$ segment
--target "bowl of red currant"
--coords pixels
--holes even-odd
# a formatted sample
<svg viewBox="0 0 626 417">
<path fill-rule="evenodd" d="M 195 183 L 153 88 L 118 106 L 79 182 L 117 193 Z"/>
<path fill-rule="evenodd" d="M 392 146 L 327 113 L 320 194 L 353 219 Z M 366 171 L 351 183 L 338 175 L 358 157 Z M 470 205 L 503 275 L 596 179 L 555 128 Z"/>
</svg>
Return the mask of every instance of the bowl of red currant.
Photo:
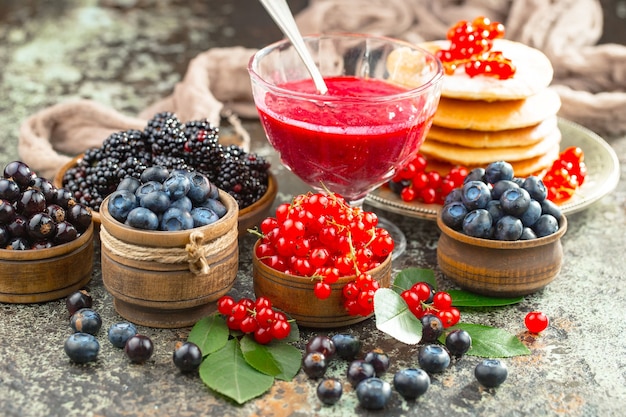
<svg viewBox="0 0 626 417">
<path fill-rule="evenodd" d="M 470 171 L 462 185 L 449 194 L 437 218 L 437 223 L 441 231 L 437 249 L 438 264 L 443 273 L 465 289 L 490 296 L 521 296 L 533 293 L 543 288 L 558 276 L 563 260 L 561 238 L 567 230 L 567 220 L 557 205 L 547 198 L 548 190 L 540 177 L 532 175 L 524 178 L 515 177 L 511 165 L 503 160 L 489 164 L 486 168 L 477 168 Z"/>
<path fill-rule="evenodd" d="M 13 303 L 38 303 L 62 298 L 86 285 L 91 280 L 93 255 L 93 225 L 90 209 L 75 201 L 68 190 L 55 187 L 50 180 L 38 176 L 26 163 L 19 161 L 12 161 L 5 166 L 0 181 L 0 302 Z"/>
<path fill-rule="evenodd" d="M 272 299 L 275 306 L 293 318 L 300 326 L 318 328 L 338 327 L 358 323 L 372 316 L 374 311 L 374 293 L 378 288 L 391 286 L 391 254 L 394 245 L 393 240 L 385 229 L 377 227 L 377 218 L 374 213 L 350 206 L 341 196 L 331 193 L 308 193 L 296 196 L 291 202 L 278 205 L 274 216 L 267 217 L 260 224 L 258 232 L 260 236 L 253 249 L 253 283 L 256 296 Z"/>
</svg>

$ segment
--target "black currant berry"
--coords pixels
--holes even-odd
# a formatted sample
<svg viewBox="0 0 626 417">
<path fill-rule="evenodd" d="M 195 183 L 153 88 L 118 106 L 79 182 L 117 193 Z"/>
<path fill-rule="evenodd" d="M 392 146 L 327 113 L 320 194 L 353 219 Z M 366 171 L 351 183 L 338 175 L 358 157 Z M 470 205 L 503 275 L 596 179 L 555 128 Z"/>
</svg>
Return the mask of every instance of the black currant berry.
<svg viewBox="0 0 626 417">
<path fill-rule="evenodd" d="M 152 356 L 154 347 L 152 342 L 150 338 L 144 335 L 136 334 L 128 339 L 124 348 L 124 350 L 127 356 L 133 363 L 142 364 L 144 363 Z"/>
<path fill-rule="evenodd" d="M 332 405 L 338 402 L 342 396 L 343 390 L 342 384 L 339 380 L 332 378 L 322 379 L 318 385 L 316 391 L 317 396 L 319 400 L 323 403 L 327 405 Z"/>
<path fill-rule="evenodd" d="M 309 352 L 303 357 L 302 364 L 302 369 L 309 378 L 315 379 L 323 377 L 328 367 L 328 363 L 324 354 L 319 352 Z"/>
<path fill-rule="evenodd" d="M 335 347 L 336 355 L 342 359 L 347 360 L 352 360 L 361 352 L 362 343 L 357 337 L 349 334 L 335 334 L 331 339 Z"/>
<path fill-rule="evenodd" d="M 373 365 L 363 360 L 358 359 L 351 362 L 348 367 L 347 372 L 347 379 L 353 386 L 357 386 L 359 382 L 364 380 L 375 376 L 376 372 Z"/>
<path fill-rule="evenodd" d="M 323 354 L 328 361 L 335 355 L 336 348 L 333 342 L 329 337 L 321 335 L 316 335 L 307 342 L 305 349 L 306 353 L 318 352 Z"/>
<path fill-rule="evenodd" d="M 443 334 L 444 327 L 442 321 L 438 317 L 433 314 L 426 314 L 421 318 L 422 328 L 422 334 L 421 341 L 425 343 L 432 343 L 436 342 L 439 337 Z"/>
<path fill-rule="evenodd" d="M 56 223 L 54 221 L 48 214 L 42 212 L 34 214 L 29 220 L 28 225 L 28 235 L 33 241 L 42 240 L 53 240 L 56 235 L 57 227 Z"/>
<path fill-rule="evenodd" d="M 79 310 L 83 308 L 91 308 L 93 300 L 90 294 L 85 290 L 81 290 L 73 293 L 67 296 L 66 301 L 66 306 L 70 316 Z"/>
<path fill-rule="evenodd" d="M 11 179 L 23 190 L 34 184 L 34 180 L 36 177 L 29 167 L 24 162 L 18 161 L 14 161 L 7 164 L 4 169 L 4 178 Z"/>
<path fill-rule="evenodd" d="M 380 376 L 385 373 L 388 369 L 390 364 L 390 359 L 388 355 L 378 348 L 367 353 L 364 358 L 364 361 L 371 364 L 375 370 L 376 376 Z"/>
<path fill-rule="evenodd" d="M 487 388 L 495 388 L 499 386 L 507 379 L 508 373 L 508 369 L 504 362 L 496 359 L 485 359 L 476 366 L 474 373 L 477 380 L 480 384 Z"/>
<path fill-rule="evenodd" d="M 191 342 L 178 342 L 173 353 L 173 362 L 178 369 L 183 372 L 191 372 L 197 370 L 201 363 L 203 358 L 200 348 L 195 344 Z"/>
<path fill-rule="evenodd" d="M 446 347 L 451 355 L 458 357 L 463 356 L 471 347 L 472 341 L 471 337 L 467 331 L 460 329 L 458 329 L 451 332 L 446 336 L 445 343 Z"/>
</svg>

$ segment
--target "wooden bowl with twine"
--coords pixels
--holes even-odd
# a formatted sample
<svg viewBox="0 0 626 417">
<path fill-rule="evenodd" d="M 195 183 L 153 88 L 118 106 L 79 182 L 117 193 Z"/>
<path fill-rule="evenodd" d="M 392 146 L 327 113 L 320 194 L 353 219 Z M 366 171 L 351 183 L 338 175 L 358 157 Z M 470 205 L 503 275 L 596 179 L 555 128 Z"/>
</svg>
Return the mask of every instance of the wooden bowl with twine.
<svg viewBox="0 0 626 417">
<path fill-rule="evenodd" d="M 100 212 L 101 225 L 100 229 L 102 278 L 105 288 L 113 296 L 115 309 L 122 317 L 136 324 L 160 328 L 177 328 L 190 326 L 216 310 L 216 301 L 231 289 L 235 281 L 238 268 L 238 208 L 236 200 L 221 189 L 219 199 L 227 207 L 227 212 L 219 221 L 206 226 L 175 232 L 139 230 L 125 225 L 112 218 L 107 208 L 109 196 L 104 200 Z"/>
<path fill-rule="evenodd" d="M 437 260 L 440 268 L 445 275 L 464 289 L 489 296 L 514 297 L 527 295 L 540 290 L 553 281 L 560 272 L 563 260 L 563 248 L 560 240 L 567 228 L 567 221 L 564 215 L 559 220 L 559 229 L 553 234 L 540 238 L 528 240 L 506 241 L 478 238 L 472 237 L 452 229 L 444 224 L 440 213 L 437 218 L 437 223 L 442 233 L 439 239 L 437 249 Z"/>
<path fill-rule="evenodd" d="M 9 303 L 37 303 L 60 299 L 84 287 L 92 279 L 94 244 L 93 246 L 94 228 L 92 223 L 87 230 L 73 241 L 46 249 L 27 250 L 21 251 L 0 249 L 0 302 Z"/>
<path fill-rule="evenodd" d="M 267 216 L 272 205 L 276 197 L 278 190 L 277 181 L 273 174 L 269 171 L 268 185 L 268 189 L 262 197 L 254 203 L 249 206 L 239 210 L 238 217 L 239 224 L 238 228 L 239 232 L 239 237 L 243 236 L 247 234 L 247 230 L 253 228 L 259 224 Z M 53 184 L 58 188 L 63 187 L 63 178 L 67 170 L 77 165 L 84 155 L 82 154 L 75 157 L 64 165 L 56 174 L 53 180 Z M 101 222 L 100 212 L 92 209 L 92 219 L 96 226 L 96 234 Z"/>
<path fill-rule="evenodd" d="M 253 284 L 256 297 L 264 296 L 269 298 L 275 307 L 285 312 L 295 320 L 299 326 L 315 328 L 333 328 L 351 325 L 364 321 L 372 316 L 353 316 L 348 314 L 344 308 L 342 290 L 347 283 L 355 280 L 356 276 L 341 277 L 337 282 L 331 285 L 331 296 L 323 300 L 316 298 L 313 292 L 314 284 L 310 277 L 297 276 L 281 272 L 270 267 L 261 261 L 256 255 L 256 248 L 261 240 L 257 241 L 253 250 Z M 391 255 L 389 255 L 383 263 L 368 272 L 379 283 L 381 288 L 388 288 L 391 283 Z"/>
</svg>

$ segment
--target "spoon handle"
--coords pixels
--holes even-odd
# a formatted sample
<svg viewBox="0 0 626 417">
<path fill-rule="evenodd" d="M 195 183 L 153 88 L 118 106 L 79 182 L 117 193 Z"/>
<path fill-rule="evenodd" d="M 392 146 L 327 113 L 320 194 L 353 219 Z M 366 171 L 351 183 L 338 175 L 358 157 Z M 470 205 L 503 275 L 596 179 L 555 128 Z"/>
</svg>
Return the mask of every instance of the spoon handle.
<svg viewBox="0 0 626 417">
<path fill-rule="evenodd" d="M 323 78 L 303 40 L 286 0 L 259 0 L 280 29 L 291 42 L 304 63 L 313 80 L 317 90 L 321 94 L 326 94 L 328 90 Z"/>
</svg>

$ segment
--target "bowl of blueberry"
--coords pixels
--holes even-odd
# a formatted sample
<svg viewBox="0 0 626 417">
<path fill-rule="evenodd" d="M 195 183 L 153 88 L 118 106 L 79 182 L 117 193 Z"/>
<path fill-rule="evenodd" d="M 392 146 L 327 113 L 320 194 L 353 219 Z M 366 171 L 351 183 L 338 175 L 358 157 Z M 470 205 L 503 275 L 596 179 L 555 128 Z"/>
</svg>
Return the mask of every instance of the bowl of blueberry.
<svg viewBox="0 0 626 417">
<path fill-rule="evenodd" d="M 142 130 L 133 129 L 115 132 L 105 138 L 101 146 L 88 149 L 65 164 L 55 175 L 54 184 L 69 189 L 78 201 L 91 208 L 96 226 L 100 225 L 100 208 L 105 198 L 117 189 L 119 183 L 129 177 L 138 178 L 144 169 L 154 166 L 160 166 L 170 170 L 187 170 L 201 173 L 220 189 L 230 194 L 239 204 L 240 234 L 244 234 L 248 228 L 252 228 L 266 216 L 277 194 L 277 183 L 270 171 L 270 164 L 265 158 L 236 144 L 236 139 L 220 134 L 219 128 L 204 120 L 181 122 L 173 112 L 162 112 L 154 115 Z"/>
<path fill-rule="evenodd" d="M 462 186 L 450 192 L 436 220 L 441 232 L 437 248 L 437 261 L 442 272 L 464 289 L 485 295 L 506 297 L 527 295 L 540 290 L 556 278 L 560 272 L 563 260 L 561 238 L 567 230 L 567 220 L 558 206 L 547 198 L 547 190 L 540 177 L 532 175 L 524 178 L 515 177 L 512 166 L 504 161 L 496 161 L 483 168 L 477 168 L 469 172 Z"/>
<path fill-rule="evenodd" d="M 5 166 L 0 181 L 0 302 L 13 303 L 38 303 L 62 298 L 87 284 L 91 280 L 93 255 L 93 227 L 90 210 L 74 200 L 68 190 L 56 187 L 48 179 L 40 177 L 21 161 L 12 161 Z"/>
<path fill-rule="evenodd" d="M 190 326 L 215 309 L 215 301 L 231 289 L 238 271 L 238 203 L 230 194 L 218 188 L 204 175 L 195 171 L 171 170 L 158 166 L 145 168 L 138 179 L 129 177 L 120 183 L 116 190 L 104 199 L 100 209 L 100 229 L 102 278 L 106 289 L 113 296 L 115 309 L 121 316 L 134 323 L 151 327 L 174 328 Z"/>
</svg>

